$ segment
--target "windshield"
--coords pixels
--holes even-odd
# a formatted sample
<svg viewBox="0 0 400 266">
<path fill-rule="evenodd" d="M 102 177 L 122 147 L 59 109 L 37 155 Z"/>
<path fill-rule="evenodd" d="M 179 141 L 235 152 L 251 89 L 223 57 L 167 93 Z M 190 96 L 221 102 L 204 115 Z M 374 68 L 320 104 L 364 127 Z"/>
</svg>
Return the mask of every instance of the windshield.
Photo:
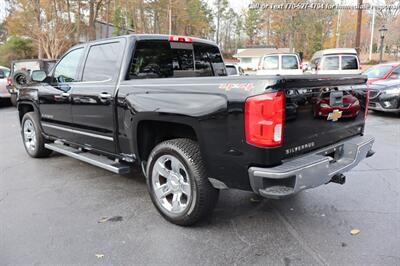
<svg viewBox="0 0 400 266">
<path fill-rule="evenodd" d="M 25 62 L 18 62 L 14 63 L 13 67 L 13 71 L 25 70 L 27 71 L 40 70 L 40 63 L 37 61 L 29 61 Z"/>
<path fill-rule="evenodd" d="M 230 75 L 236 75 L 238 74 L 236 69 L 235 66 L 227 65 L 226 66 L 227 74 Z"/>
<path fill-rule="evenodd" d="M 379 66 L 375 66 L 371 67 L 364 72 L 363 74 L 368 76 L 368 78 L 383 78 L 392 67 L 391 65 L 383 65 Z"/>
</svg>

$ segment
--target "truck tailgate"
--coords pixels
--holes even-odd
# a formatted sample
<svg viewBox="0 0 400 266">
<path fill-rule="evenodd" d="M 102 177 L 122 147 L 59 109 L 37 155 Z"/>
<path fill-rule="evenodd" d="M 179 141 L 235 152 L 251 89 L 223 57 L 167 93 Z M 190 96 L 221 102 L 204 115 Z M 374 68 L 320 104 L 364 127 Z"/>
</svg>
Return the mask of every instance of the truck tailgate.
<svg viewBox="0 0 400 266">
<path fill-rule="evenodd" d="M 366 77 L 360 75 L 342 76 L 316 76 L 312 75 L 293 78 L 287 77 L 276 85 L 285 91 L 285 115 L 283 149 L 283 159 L 293 157 L 340 141 L 347 138 L 363 133 L 365 120 L 365 107 L 362 103 L 366 101 L 360 97 L 367 97 L 366 94 L 360 94 L 356 92 L 356 85 L 363 84 L 366 82 Z"/>
</svg>

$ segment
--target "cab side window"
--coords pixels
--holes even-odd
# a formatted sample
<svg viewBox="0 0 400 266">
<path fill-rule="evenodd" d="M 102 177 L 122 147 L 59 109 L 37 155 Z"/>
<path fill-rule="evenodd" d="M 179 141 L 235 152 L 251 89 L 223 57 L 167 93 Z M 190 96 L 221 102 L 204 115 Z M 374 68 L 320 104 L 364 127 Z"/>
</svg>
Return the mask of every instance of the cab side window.
<svg viewBox="0 0 400 266">
<path fill-rule="evenodd" d="M 83 55 L 84 48 L 79 48 L 69 52 L 67 55 L 62 58 L 55 68 L 53 77 L 55 82 L 60 83 L 76 82 L 77 73 L 79 64 Z"/>
<path fill-rule="evenodd" d="M 114 81 L 117 79 L 118 71 L 115 70 L 120 68 L 118 64 L 119 60 L 119 56 L 122 52 L 123 48 L 120 42 L 115 42 L 111 43 L 107 43 L 95 45 L 91 46 L 89 50 L 84 69 L 82 81 Z"/>
</svg>

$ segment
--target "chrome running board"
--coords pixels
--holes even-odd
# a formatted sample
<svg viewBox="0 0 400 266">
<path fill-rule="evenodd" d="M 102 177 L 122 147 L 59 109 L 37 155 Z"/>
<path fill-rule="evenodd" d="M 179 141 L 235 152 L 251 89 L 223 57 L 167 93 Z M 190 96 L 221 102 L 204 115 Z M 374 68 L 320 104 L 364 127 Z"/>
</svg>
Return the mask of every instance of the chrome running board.
<svg viewBox="0 0 400 266">
<path fill-rule="evenodd" d="M 98 155 L 92 153 L 79 150 L 69 146 L 64 145 L 60 143 L 46 143 L 45 148 L 65 155 L 96 166 L 112 172 L 118 174 L 126 174 L 130 172 L 130 166 L 111 160 L 104 156 Z"/>
</svg>

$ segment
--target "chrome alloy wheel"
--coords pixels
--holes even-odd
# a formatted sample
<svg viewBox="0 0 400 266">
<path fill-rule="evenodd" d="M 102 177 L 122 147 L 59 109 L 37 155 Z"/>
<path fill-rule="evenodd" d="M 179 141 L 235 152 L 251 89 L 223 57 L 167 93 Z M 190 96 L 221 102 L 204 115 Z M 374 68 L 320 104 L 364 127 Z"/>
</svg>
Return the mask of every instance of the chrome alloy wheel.
<svg viewBox="0 0 400 266">
<path fill-rule="evenodd" d="M 24 122 L 23 129 L 24 142 L 26 147 L 29 151 L 35 151 L 37 145 L 36 132 L 32 121 L 28 119 Z"/>
<path fill-rule="evenodd" d="M 161 206 L 167 211 L 177 215 L 184 213 L 190 204 L 192 194 L 190 180 L 186 168 L 177 158 L 172 155 L 163 155 L 158 158 L 153 167 L 152 174 L 152 185 L 156 198 Z"/>
</svg>

